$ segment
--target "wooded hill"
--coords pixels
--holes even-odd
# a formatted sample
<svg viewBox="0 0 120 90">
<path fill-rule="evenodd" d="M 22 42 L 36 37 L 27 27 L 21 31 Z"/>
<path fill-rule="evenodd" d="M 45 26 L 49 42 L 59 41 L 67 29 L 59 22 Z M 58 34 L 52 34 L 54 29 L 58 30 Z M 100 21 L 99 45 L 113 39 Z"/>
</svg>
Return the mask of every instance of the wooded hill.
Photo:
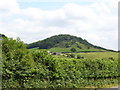
<svg viewBox="0 0 120 90">
<path fill-rule="evenodd" d="M 85 52 L 89 51 L 87 52 L 94 51 L 112 51 L 114 50 L 110 50 L 97 46 L 90 43 L 86 40 L 81 38 L 82 37 L 77 37 L 72 35 L 64 34 L 59 34 L 61 35 L 56 35 L 45 39 L 43 40 L 38 41 L 30 44 L 27 44 L 27 49 L 35 48 L 44 49 L 49 49 L 50 51 L 57 52 L 81 52 L 81 51 Z"/>
</svg>

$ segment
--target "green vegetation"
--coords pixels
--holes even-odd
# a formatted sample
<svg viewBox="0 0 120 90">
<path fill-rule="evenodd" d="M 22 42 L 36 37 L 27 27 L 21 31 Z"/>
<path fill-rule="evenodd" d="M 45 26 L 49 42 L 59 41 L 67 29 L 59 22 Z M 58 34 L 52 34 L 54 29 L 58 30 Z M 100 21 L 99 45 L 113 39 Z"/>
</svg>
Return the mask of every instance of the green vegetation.
<svg viewBox="0 0 120 90">
<path fill-rule="evenodd" d="M 54 48 L 48 49 L 49 51 L 54 52 L 71 52 L 70 49 L 71 48 L 56 48 L 58 47 Z"/>
<path fill-rule="evenodd" d="M 101 49 L 92 48 L 88 47 L 88 50 L 84 44 L 82 44 L 76 48 L 76 44 L 70 44 L 73 46 L 69 46 L 69 44 L 65 43 L 66 47 L 60 47 L 58 43 L 58 47 L 50 48 L 49 51 L 61 52 L 61 50 L 64 52 L 72 52 L 74 53 L 66 53 L 58 55 L 51 55 L 47 53 L 47 50 L 43 49 L 39 49 L 39 47 L 34 48 L 30 49 L 26 49 L 26 47 L 24 43 L 19 39 L 15 40 L 11 38 L 8 38 L 4 35 L 0 35 L 3 37 L 2 44 L 2 62 L 3 60 L 2 69 L 2 88 L 95 88 L 110 87 L 118 84 L 118 81 L 120 74 L 118 71 L 118 53 L 112 52 L 102 52 L 82 53 L 75 53 L 75 52 L 79 52 L 79 50 L 88 51 L 99 50 Z"/>
<path fill-rule="evenodd" d="M 2 78 L 2 88 L 55 88 L 53 89 L 60 88 L 96 88 L 109 87 L 113 85 L 117 85 L 120 74 L 118 71 L 118 66 L 117 53 L 113 52 L 108 52 L 80 53 L 66 53 L 62 55 L 51 55 L 47 53 L 47 50 L 43 49 L 33 48 L 35 49 L 26 49 L 26 47 L 24 43 L 19 39 L 15 40 L 11 38 L 3 38 L 2 43 L 2 48 L 3 50 L 2 55 L 3 59 L 3 63 L 2 68 L 3 66 L 2 73 L 3 71 Z M 63 56 L 66 55 L 68 56 Z M 83 57 L 85 58 L 80 58 Z"/>
<path fill-rule="evenodd" d="M 108 50 L 104 48 L 97 46 L 94 45 L 90 43 L 86 40 L 79 37 L 74 36 L 65 34 L 59 34 L 61 35 L 56 35 L 46 39 L 36 42 L 29 44 L 27 44 L 27 48 L 29 49 L 39 47 L 39 49 L 48 49 L 53 52 L 73 52 L 73 51 L 70 50 L 73 48 L 74 48 L 74 52 L 81 52 L 92 51 L 111 51 L 113 50 Z"/>
<path fill-rule="evenodd" d="M 35 88 L 36 87 L 40 88 L 44 88 L 48 86 L 49 82 L 49 77 L 50 73 L 49 66 L 51 66 L 50 62 L 52 62 L 52 57 L 49 56 L 47 52 L 43 50 L 39 51 L 33 51 L 32 53 L 27 50 L 23 42 L 22 42 L 18 39 L 19 40 L 14 40 L 11 38 L 5 38 L 7 39 L 3 39 L 2 47 L 3 51 L 2 53 L 3 59 L 3 66 L 2 83 L 3 83 L 2 86 L 4 88 Z M 49 60 L 49 62 L 47 65 L 47 60 Z"/>
<path fill-rule="evenodd" d="M 47 49 L 52 52 L 64 52 L 68 53 L 72 52 L 71 49 L 72 48 L 64 48 L 57 47 L 53 48 Z M 84 49 L 74 48 L 76 49 L 76 53 L 83 52 L 101 52 L 106 50 L 94 49 Z"/>
<path fill-rule="evenodd" d="M 0 34 L 0 39 L 2 37 L 3 38 L 7 38 L 4 34 Z"/>
<path fill-rule="evenodd" d="M 97 59 L 110 60 L 118 60 L 118 53 L 116 52 L 88 52 L 86 53 L 63 53 L 59 55 L 56 55 L 53 57 L 58 58 L 70 58 L 70 55 L 73 54 L 74 56 L 74 58 L 79 59 Z"/>
<path fill-rule="evenodd" d="M 94 52 L 90 53 L 74 53 L 75 55 L 79 55 L 86 58 L 91 59 L 97 59 L 95 58 L 100 59 L 108 60 L 113 58 L 114 60 L 118 60 L 118 53 L 116 52 Z"/>
<path fill-rule="evenodd" d="M 75 48 L 71 48 L 71 52 L 76 52 L 76 49 Z"/>
</svg>

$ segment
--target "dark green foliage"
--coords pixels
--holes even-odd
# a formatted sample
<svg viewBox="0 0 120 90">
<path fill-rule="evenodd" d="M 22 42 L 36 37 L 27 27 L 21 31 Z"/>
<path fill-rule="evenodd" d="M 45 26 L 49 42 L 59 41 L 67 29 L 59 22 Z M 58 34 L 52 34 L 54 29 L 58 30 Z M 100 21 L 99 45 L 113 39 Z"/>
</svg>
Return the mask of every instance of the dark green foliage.
<svg viewBox="0 0 120 90">
<path fill-rule="evenodd" d="M 77 47 L 81 49 L 82 49 L 82 47 L 78 45 Z"/>
<path fill-rule="evenodd" d="M 89 49 L 90 49 L 89 45 L 88 48 Z"/>
<path fill-rule="evenodd" d="M 80 59 L 82 57 L 79 55 L 77 55 L 77 59 Z"/>
<path fill-rule="evenodd" d="M 71 59 L 58 59 L 60 60 L 55 60 L 55 65 L 54 63 L 55 68 L 54 77 L 54 82 L 55 86 L 53 87 L 60 88 L 67 88 L 65 87 L 74 88 L 79 88 L 81 84 L 81 87 L 88 86 L 90 86 L 86 84 L 91 84 L 87 82 L 91 79 L 95 81 L 96 79 L 105 78 L 103 79 L 107 78 L 111 78 L 118 77 L 117 62 L 101 60 L 91 60 L 83 59 L 85 60 Z M 99 85 L 92 85 L 95 86 L 102 86 L 101 84 Z"/>
<path fill-rule="evenodd" d="M 69 48 L 70 46 L 67 42 L 65 45 L 66 48 Z"/>
<path fill-rule="evenodd" d="M 71 58 L 75 58 L 75 54 L 67 54 L 67 57 Z"/>
<path fill-rule="evenodd" d="M 25 75 L 26 77 L 30 75 L 28 73 L 30 69 L 31 68 L 32 68 L 34 63 L 32 62 L 34 62 L 30 54 L 27 53 L 29 53 L 26 49 L 25 44 L 24 46 L 23 42 L 18 39 L 17 41 L 12 39 L 13 38 L 5 38 L 4 40 L 3 38 L 2 45 L 2 50 L 3 66 L 3 73 L 2 78 L 3 76 L 3 83 L 7 81 L 5 80 L 14 80 L 18 82 L 16 83 L 22 86 L 20 87 L 24 86 L 22 85 L 25 78 Z M 4 88 L 4 85 L 3 86 Z"/>
<path fill-rule="evenodd" d="M 109 59 L 114 60 L 114 58 L 113 57 L 109 57 Z"/>
<path fill-rule="evenodd" d="M 73 52 L 76 52 L 76 49 L 75 48 L 71 48 L 72 53 Z"/>
<path fill-rule="evenodd" d="M 0 34 L 0 39 L 2 37 L 3 38 L 7 38 L 4 34 Z"/>
</svg>

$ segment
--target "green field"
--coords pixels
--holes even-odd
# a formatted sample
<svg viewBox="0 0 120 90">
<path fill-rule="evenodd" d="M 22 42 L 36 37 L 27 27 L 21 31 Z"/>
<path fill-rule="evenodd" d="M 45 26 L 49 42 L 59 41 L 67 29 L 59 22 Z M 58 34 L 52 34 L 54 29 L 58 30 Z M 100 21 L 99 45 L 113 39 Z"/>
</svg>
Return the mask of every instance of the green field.
<svg viewBox="0 0 120 90">
<path fill-rule="evenodd" d="M 118 60 L 118 53 L 116 52 L 88 52 L 90 53 L 86 52 L 88 53 L 64 53 L 60 55 L 56 55 L 53 57 L 60 58 L 69 58 L 64 55 L 69 54 L 74 54 L 75 58 L 77 58 L 77 54 L 78 55 L 82 57 L 84 57 L 84 59 L 99 59 L 110 60 L 111 59 Z"/>
<path fill-rule="evenodd" d="M 71 52 L 71 48 L 60 48 L 57 47 L 49 49 L 49 51 L 54 52 Z M 89 51 L 87 52 L 92 51 L 94 52 L 95 51 L 104 51 L 106 50 L 94 49 L 96 48 L 86 49 L 82 49 L 76 48 L 76 52 L 84 52 Z"/>
<path fill-rule="evenodd" d="M 80 55 L 86 58 L 91 59 L 106 59 L 115 58 L 113 59 L 118 60 L 118 53 L 116 52 L 92 52 L 88 53 L 75 53 L 76 55 Z"/>
</svg>

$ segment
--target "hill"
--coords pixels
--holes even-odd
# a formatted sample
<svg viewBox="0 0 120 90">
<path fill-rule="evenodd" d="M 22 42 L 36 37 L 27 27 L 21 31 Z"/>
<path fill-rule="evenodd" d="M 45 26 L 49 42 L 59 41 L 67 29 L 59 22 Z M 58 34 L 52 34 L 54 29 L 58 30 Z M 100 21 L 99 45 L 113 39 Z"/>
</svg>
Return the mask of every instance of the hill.
<svg viewBox="0 0 120 90">
<path fill-rule="evenodd" d="M 61 35 L 56 35 L 45 39 L 40 41 L 35 42 L 30 44 L 27 44 L 27 49 L 37 48 L 42 49 L 48 49 L 49 51 L 56 52 L 79 52 L 83 51 L 85 52 L 89 51 L 87 52 L 94 51 L 114 51 L 112 50 L 108 50 L 104 48 L 94 45 L 90 43 L 86 40 L 81 38 L 82 37 L 77 37 L 72 35 L 64 34 L 59 34 Z"/>
</svg>

